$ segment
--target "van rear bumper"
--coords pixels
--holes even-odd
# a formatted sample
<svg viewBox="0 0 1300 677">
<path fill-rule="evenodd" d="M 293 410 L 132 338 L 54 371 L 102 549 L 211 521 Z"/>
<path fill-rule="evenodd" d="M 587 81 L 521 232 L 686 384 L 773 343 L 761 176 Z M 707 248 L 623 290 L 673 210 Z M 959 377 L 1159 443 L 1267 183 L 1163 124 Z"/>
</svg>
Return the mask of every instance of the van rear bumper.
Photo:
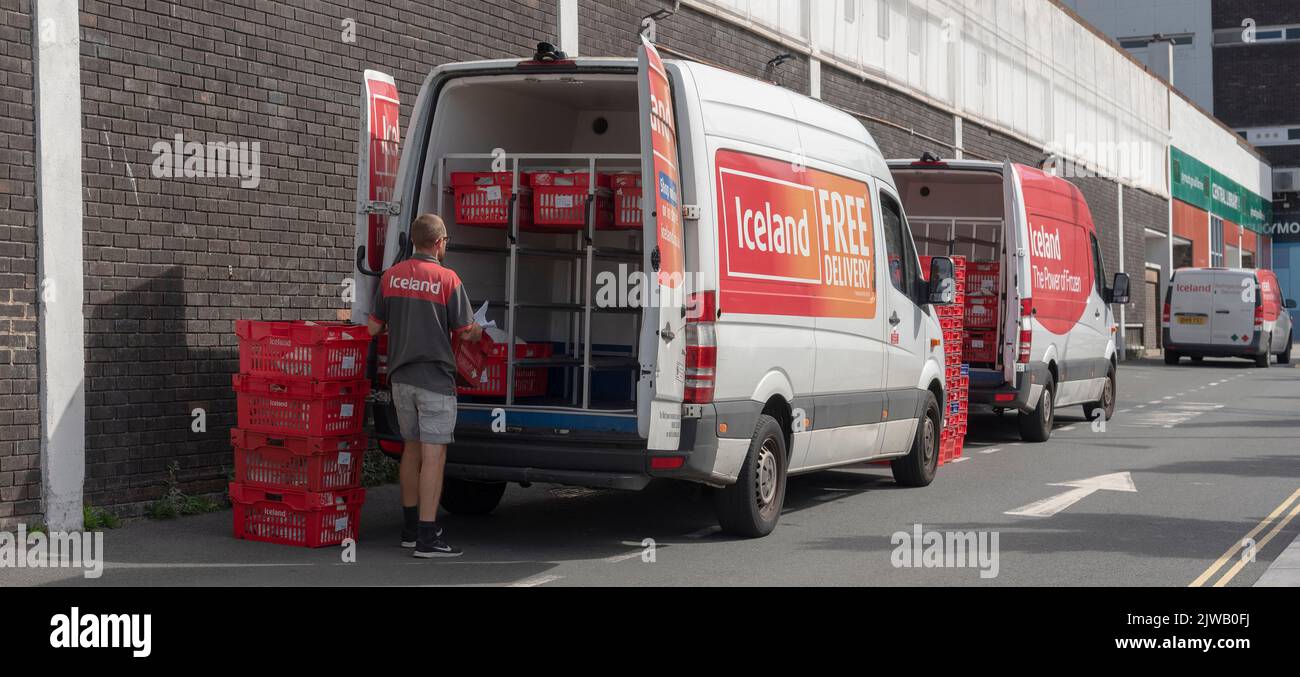
<svg viewBox="0 0 1300 677">
<path fill-rule="evenodd" d="M 1023 412 L 1031 412 L 1035 409 L 1043 384 L 1047 383 L 1051 377 L 1046 365 L 1038 364 L 1030 364 L 1024 372 L 1016 372 L 1015 382 L 1004 382 L 1000 385 L 991 387 L 971 385 L 968 394 L 970 404 L 982 405 L 1015 410 Z"/>
<path fill-rule="evenodd" d="M 1255 357 L 1266 351 L 1268 347 L 1263 345 L 1263 333 L 1259 331 L 1254 331 L 1249 343 L 1233 344 L 1199 344 L 1177 343 L 1171 340 L 1169 328 L 1162 329 L 1163 349 L 1167 351 L 1171 351 L 1184 355 L 1193 355 L 1209 357 Z"/>
<path fill-rule="evenodd" d="M 734 482 L 734 476 L 717 466 L 716 417 L 712 406 L 704 406 L 702 417 L 683 419 L 680 449 L 673 452 L 651 452 L 637 432 L 589 432 L 571 431 L 561 434 L 552 429 L 512 429 L 495 434 L 489 427 L 458 424 L 454 442 L 449 446 L 446 472 L 448 476 L 479 481 L 542 482 L 601 488 L 640 490 L 656 478 L 680 479 L 720 486 Z M 387 403 L 374 403 L 375 438 L 388 441 L 400 441 L 393 407 Z M 651 469 L 651 459 L 680 458 L 682 465 L 671 469 Z"/>
</svg>

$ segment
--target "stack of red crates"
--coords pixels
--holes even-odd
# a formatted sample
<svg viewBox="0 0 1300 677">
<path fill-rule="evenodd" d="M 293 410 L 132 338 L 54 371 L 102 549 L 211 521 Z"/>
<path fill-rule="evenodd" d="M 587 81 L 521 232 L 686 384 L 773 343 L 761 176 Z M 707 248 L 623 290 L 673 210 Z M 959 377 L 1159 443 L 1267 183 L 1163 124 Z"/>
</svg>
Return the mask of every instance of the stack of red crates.
<svg viewBox="0 0 1300 677">
<path fill-rule="evenodd" d="M 641 196 L 642 192 L 640 173 L 596 173 L 594 190 L 590 190 L 591 174 L 583 170 L 522 171 L 518 194 L 520 228 L 527 231 L 560 232 L 581 230 L 587 219 L 587 196 L 592 191 L 596 199 L 594 228 L 601 230 L 642 229 Z M 451 172 L 451 181 L 456 207 L 456 222 L 462 225 L 503 228 L 509 224 L 513 178 L 511 172 Z"/>
<path fill-rule="evenodd" d="M 1000 299 L 999 280 L 1000 267 L 998 262 L 970 262 L 968 269 L 970 283 L 965 305 L 966 345 L 968 362 L 976 364 L 994 364 L 997 358 Z"/>
<path fill-rule="evenodd" d="M 964 256 L 952 256 L 956 286 L 956 296 L 952 305 L 936 307 L 943 332 L 945 357 L 945 390 L 947 394 L 947 402 L 943 412 L 944 419 L 941 433 L 939 464 L 943 465 L 961 456 L 967 427 L 969 367 L 964 361 L 964 311 L 967 301 L 967 264 Z M 923 275 L 928 276 L 931 257 L 921 257 Z"/>
<path fill-rule="evenodd" d="M 358 536 L 360 510 L 366 495 L 361 486 L 362 461 L 368 443 L 363 428 L 369 382 L 365 377 L 369 336 L 365 327 L 344 323 L 240 321 L 236 323 L 240 357 L 240 372 L 232 378 L 237 397 L 238 425 L 230 431 L 235 457 L 235 480 L 230 486 L 236 538 L 310 547 L 336 545 Z"/>
</svg>

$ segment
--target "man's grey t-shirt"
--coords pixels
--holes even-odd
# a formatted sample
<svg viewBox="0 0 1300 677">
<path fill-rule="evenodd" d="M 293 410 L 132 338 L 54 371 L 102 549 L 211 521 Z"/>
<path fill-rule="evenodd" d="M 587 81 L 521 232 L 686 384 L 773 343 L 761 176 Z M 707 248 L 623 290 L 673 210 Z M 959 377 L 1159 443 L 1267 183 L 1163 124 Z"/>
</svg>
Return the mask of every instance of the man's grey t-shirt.
<svg viewBox="0 0 1300 677">
<path fill-rule="evenodd" d="M 454 395 L 456 368 L 450 337 L 451 331 L 459 331 L 473 323 L 473 311 L 465 289 L 456 273 L 427 255 L 417 253 L 414 257 L 392 267 L 383 274 L 372 318 L 388 324 L 388 374 L 391 382 L 410 384 L 439 394 Z"/>
</svg>

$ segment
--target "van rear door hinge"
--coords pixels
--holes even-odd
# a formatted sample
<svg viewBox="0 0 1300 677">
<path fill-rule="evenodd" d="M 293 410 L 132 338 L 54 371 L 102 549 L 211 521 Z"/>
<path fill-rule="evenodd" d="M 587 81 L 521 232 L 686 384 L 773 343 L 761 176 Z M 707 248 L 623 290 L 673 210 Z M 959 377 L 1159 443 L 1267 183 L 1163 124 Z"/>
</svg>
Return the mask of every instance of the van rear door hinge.
<svg viewBox="0 0 1300 677">
<path fill-rule="evenodd" d="M 396 201 L 392 202 L 382 201 L 368 201 L 359 205 L 358 212 L 371 215 L 376 214 L 399 215 L 401 212 L 401 203 Z"/>
<path fill-rule="evenodd" d="M 682 205 L 681 210 L 681 215 L 684 220 L 699 220 L 701 217 L 701 211 L 699 205 Z"/>
</svg>

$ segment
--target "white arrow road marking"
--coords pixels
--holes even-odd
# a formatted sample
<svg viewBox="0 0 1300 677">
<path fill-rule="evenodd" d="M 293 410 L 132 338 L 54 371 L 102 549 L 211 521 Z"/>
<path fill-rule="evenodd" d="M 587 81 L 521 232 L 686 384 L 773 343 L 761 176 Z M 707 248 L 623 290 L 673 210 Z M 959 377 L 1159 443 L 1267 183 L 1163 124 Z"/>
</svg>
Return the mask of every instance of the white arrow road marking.
<svg viewBox="0 0 1300 677">
<path fill-rule="evenodd" d="M 1119 472 L 1071 482 L 1053 483 L 1047 486 L 1073 487 L 1065 492 L 1021 507 L 1015 510 L 1004 513 L 1008 515 L 1038 517 L 1050 517 L 1073 505 L 1073 504 L 1099 490 L 1137 492 L 1129 472 Z"/>
</svg>

